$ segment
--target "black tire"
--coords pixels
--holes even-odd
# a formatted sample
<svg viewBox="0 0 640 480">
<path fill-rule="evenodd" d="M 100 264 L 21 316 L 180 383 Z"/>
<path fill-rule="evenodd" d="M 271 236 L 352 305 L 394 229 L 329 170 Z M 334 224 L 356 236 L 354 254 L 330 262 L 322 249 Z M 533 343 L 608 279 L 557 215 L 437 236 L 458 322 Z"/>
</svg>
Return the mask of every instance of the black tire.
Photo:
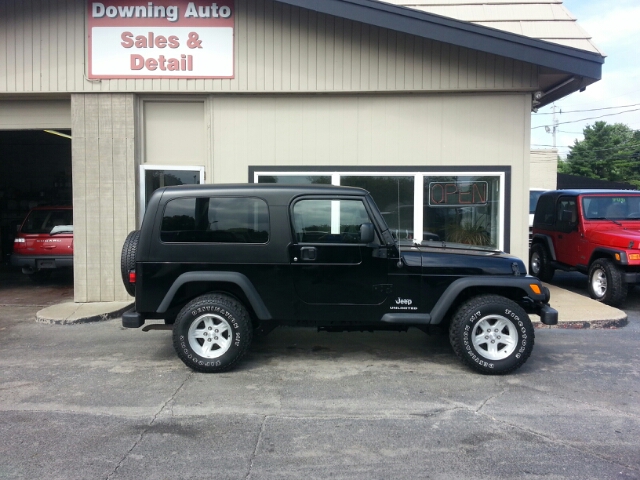
<svg viewBox="0 0 640 480">
<path fill-rule="evenodd" d="M 533 326 L 526 312 L 515 302 L 499 295 L 484 294 L 474 297 L 466 301 L 456 312 L 451 321 L 449 331 L 450 342 L 456 355 L 468 366 L 479 373 L 497 375 L 507 374 L 521 367 L 529 357 L 533 348 L 535 335 Z"/>
<path fill-rule="evenodd" d="M 136 256 L 137 248 L 140 235 L 140 231 L 136 230 L 129 233 L 124 242 L 121 254 L 121 273 L 124 286 L 129 295 L 135 296 L 135 286 L 129 282 L 129 272 L 135 268 Z"/>
<path fill-rule="evenodd" d="M 186 365 L 194 370 L 207 373 L 223 372 L 230 369 L 244 356 L 252 340 L 252 324 L 248 312 L 242 304 L 233 298 L 220 294 L 208 294 L 197 298 L 188 303 L 180 312 L 177 317 L 173 328 L 173 345 L 179 357 Z"/>
<path fill-rule="evenodd" d="M 544 245 L 537 243 L 531 247 L 529 267 L 529 273 L 544 282 L 548 282 L 554 277 L 555 269 L 550 264 L 550 255 L 548 250 Z"/>
<path fill-rule="evenodd" d="M 605 258 L 601 258 L 593 262 L 589 269 L 588 280 L 588 287 L 589 295 L 594 299 L 600 302 L 616 307 L 620 305 L 627 299 L 628 288 L 623 279 L 621 270 L 610 260 Z"/>
</svg>

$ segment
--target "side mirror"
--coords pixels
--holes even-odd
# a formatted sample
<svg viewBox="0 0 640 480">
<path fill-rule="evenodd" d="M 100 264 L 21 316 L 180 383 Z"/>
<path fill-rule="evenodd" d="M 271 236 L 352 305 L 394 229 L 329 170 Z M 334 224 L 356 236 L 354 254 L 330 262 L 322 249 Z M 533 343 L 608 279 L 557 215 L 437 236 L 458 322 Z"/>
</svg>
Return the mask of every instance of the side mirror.
<svg viewBox="0 0 640 480">
<path fill-rule="evenodd" d="M 372 223 L 365 223 L 360 226 L 360 243 L 372 243 L 375 237 L 374 228 Z"/>
</svg>

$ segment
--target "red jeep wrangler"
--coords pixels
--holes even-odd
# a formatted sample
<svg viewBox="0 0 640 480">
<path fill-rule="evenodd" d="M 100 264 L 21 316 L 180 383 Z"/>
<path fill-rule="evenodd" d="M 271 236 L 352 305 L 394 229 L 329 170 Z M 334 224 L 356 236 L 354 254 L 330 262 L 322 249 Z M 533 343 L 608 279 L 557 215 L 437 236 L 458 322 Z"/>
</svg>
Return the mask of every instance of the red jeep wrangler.
<svg viewBox="0 0 640 480">
<path fill-rule="evenodd" d="M 623 303 L 629 290 L 640 281 L 640 192 L 621 190 L 558 190 L 545 193 L 540 196 L 534 217 L 532 245 L 530 251 L 530 273 L 543 281 L 550 281 L 556 269 L 571 271 L 576 270 L 588 275 L 588 290 L 592 298 L 615 307 Z"/>
<path fill-rule="evenodd" d="M 10 261 L 11 265 L 22 267 L 22 271 L 35 281 L 40 281 L 48 278 L 54 269 L 73 266 L 73 211 L 71 206 L 45 206 L 32 209 L 27 216 L 20 227 L 16 236 Z"/>
</svg>

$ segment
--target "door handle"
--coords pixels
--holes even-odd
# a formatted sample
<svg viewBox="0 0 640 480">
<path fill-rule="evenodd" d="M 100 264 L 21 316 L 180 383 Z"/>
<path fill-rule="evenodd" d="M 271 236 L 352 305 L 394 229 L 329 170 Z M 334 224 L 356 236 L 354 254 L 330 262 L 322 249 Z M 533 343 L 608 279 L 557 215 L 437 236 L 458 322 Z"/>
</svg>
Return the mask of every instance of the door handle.
<svg viewBox="0 0 640 480">
<path fill-rule="evenodd" d="M 315 261 L 317 258 L 317 251 L 316 247 L 302 247 L 300 251 L 302 261 Z"/>
</svg>

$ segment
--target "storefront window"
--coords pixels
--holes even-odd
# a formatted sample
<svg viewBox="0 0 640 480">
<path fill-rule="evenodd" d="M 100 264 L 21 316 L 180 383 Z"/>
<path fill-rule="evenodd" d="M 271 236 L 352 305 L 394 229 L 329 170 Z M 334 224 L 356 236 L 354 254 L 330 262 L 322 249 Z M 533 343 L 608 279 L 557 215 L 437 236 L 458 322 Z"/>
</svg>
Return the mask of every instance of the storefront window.
<svg viewBox="0 0 640 480">
<path fill-rule="evenodd" d="M 199 184 L 203 182 L 204 174 L 204 168 L 197 166 L 166 166 L 145 164 L 140 166 L 140 197 L 139 202 L 141 215 L 140 218 L 142 218 L 147 205 L 154 191 L 161 187 L 182 185 L 195 184 Z"/>
<path fill-rule="evenodd" d="M 320 176 L 286 175 L 260 175 L 258 178 L 258 183 L 271 183 L 285 185 L 305 185 L 314 184 L 331 185 L 331 176 Z"/>
<path fill-rule="evenodd" d="M 423 228 L 440 241 L 499 248 L 500 222 L 500 178 L 496 176 L 424 176 L 424 195 Z"/>
<path fill-rule="evenodd" d="M 505 175 L 499 168 L 494 172 L 479 175 L 472 171 L 461 174 L 428 171 L 406 172 L 383 172 L 369 171 L 363 172 L 341 171 L 300 173 L 293 170 L 289 172 L 253 171 L 255 182 L 262 183 L 299 184 L 330 184 L 363 188 L 370 192 L 394 236 L 404 242 L 432 241 L 465 244 L 500 249 L 508 248 L 503 237 L 505 230 L 505 207 L 504 203 Z"/>
<path fill-rule="evenodd" d="M 341 176 L 341 186 L 360 187 L 370 192 L 392 232 L 400 240 L 414 240 L 414 190 L 415 180 L 414 176 Z"/>
</svg>

